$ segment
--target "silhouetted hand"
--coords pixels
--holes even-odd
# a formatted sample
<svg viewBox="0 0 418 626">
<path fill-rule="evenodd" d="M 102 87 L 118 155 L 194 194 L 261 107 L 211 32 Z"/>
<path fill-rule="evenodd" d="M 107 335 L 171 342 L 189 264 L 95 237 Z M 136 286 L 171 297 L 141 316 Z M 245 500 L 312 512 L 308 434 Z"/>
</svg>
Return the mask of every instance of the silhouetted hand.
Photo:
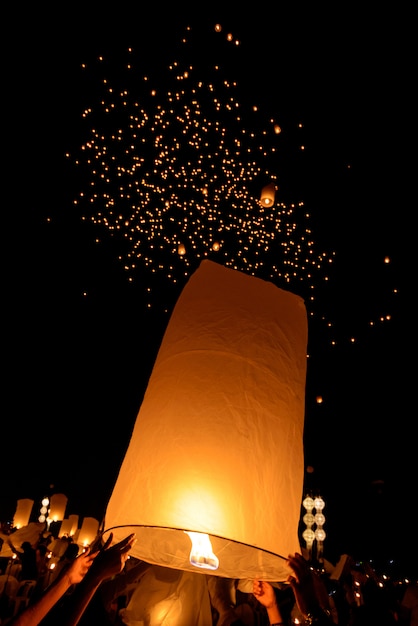
<svg viewBox="0 0 418 626">
<path fill-rule="evenodd" d="M 271 584 L 268 582 L 260 580 L 253 580 L 253 594 L 260 603 L 267 609 L 272 608 L 276 603 L 276 598 L 274 590 Z"/>
<path fill-rule="evenodd" d="M 288 556 L 287 563 L 293 571 L 295 575 L 289 575 L 287 579 L 293 590 L 296 602 L 301 612 L 305 617 L 311 614 L 318 614 L 318 611 L 324 613 L 323 618 L 325 624 L 330 614 L 329 596 L 324 582 L 317 573 L 311 567 L 301 554 L 297 553 Z"/>
<path fill-rule="evenodd" d="M 62 570 L 61 576 L 65 576 L 68 578 L 70 585 L 77 584 L 82 580 L 89 570 L 99 553 L 97 551 L 93 553 L 88 549 L 82 553 L 73 560 L 66 568 Z"/>
<path fill-rule="evenodd" d="M 113 535 L 111 532 L 103 547 L 95 556 L 93 567 L 90 575 L 101 582 L 118 574 L 122 571 L 129 556 L 129 553 L 136 540 L 134 533 L 128 536 L 113 546 L 109 547 L 113 539 Z"/>
</svg>

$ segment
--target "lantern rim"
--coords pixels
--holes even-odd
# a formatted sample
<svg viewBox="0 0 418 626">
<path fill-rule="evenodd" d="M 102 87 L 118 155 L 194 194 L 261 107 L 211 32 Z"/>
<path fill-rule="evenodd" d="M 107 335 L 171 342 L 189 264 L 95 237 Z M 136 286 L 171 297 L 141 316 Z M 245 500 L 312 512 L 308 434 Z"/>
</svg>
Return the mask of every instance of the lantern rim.
<svg viewBox="0 0 418 626">
<path fill-rule="evenodd" d="M 137 535 L 139 529 L 143 531 L 142 538 L 137 536 L 137 541 L 130 551 L 130 555 L 151 564 L 196 573 L 203 573 L 207 575 L 214 575 L 227 578 L 256 579 L 279 583 L 285 582 L 291 570 L 287 564 L 287 557 L 263 548 L 245 543 L 237 540 L 210 533 L 203 533 L 199 530 L 153 525 L 137 524 L 129 524 L 117 525 L 103 529 L 102 538 L 113 532 L 113 543 L 117 543 L 127 536 L 126 533 L 114 532 L 129 529 Z M 201 569 L 189 563 L 190 539 L 186 537 L 186 532 L 195 532 L 208 535 L 214 548 L 214 552 L 218 554 L 220 563 L 217 570 Z M 188 549 L 176 552 L 172 549 L 167 550 L 166 557 L 162 556 L 164 540 L 170 535 L 176 536 L 175 543 L 178 547 L 178 538 L 182 536 L 186 538 L 184 542 Z M 162 550 L 153 556 L 148 548 L 152 541 Z M 149 534 L 154 538 L 151 542 L 143 541 L 144 537 Z M 241 562 L 237 569 L 237 562 L 240 557 Z M 247 555 L 242 559 L 243 551 Z"/>
</svg>

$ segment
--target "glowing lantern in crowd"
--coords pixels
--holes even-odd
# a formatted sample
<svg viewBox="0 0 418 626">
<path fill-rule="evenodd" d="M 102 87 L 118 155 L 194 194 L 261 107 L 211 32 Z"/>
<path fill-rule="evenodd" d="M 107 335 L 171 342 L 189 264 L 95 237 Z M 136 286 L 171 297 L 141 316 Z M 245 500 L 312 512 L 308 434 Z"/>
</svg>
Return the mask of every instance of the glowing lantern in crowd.
<svg viewBox="0 0 418 626">
<path fill-rule="evenodd" d="M 70 515 L 68 519 L 71 521 L 71 525 L 70 536 L 72 536 L 77 532 L 78 528 L 79 516 L 74 514 L 72 515 Z"/>
<path fill-rule="evenodd" d="M 60 538 L 63 537 L 69 537 L 71 533 L 72 526 L 72 522 L 71 520 L 67 518 L 62 521 L 58 535 Z"/>
<path fill-rule="evenodd" d="M 131 551 L 132 556 L 153 564 L 181 570 L 213 574 L 227 578 L 284 580 L 289 572 L 285 562 L 288 554 L 300 550 L 298 531 L 304 474 L 303 441 L 304 397 L 306 372 L 307 322 L 303 299 L 265 281 L 204 260 L 185 286 L 169 321 L 106 512 L 104 539 L 111 529 L 115 543 L 135 531 L 137 540 Z"/>
<path fill-rule="evenodd" d="M 29 499 L 20 499 L 17 501 L 17 505 L 13 520 L 13 527 L 19 529 L 23 527 L 28 525 L 34 502 L 33 500 Z"/>
<path fill-rule="evenodd" d="M 262 189 L 261 193 L 260 202 L 261 205 L 266 207 L 270 207 L 274 205 L 275 197 L 276 187 L 274 183 L 270 183 Z"/>
<path fill-rule="evenodd" d="M 84 547 L 91 545 L 97 536 L 99 527 L 99 523 L 97 519 L 90 517 L 85 517 L 77 537 L 77 544 Z"/>
<path fill-rule="evenodd" d="M 49 515 L 48 517 L 50 522 L 55 522 L 63 520 L 65 516 L 65 512 L 68 500 L 67 496 L 63 494 L 58 493 L 51 496 L 50 502 Z"/>
</svg>

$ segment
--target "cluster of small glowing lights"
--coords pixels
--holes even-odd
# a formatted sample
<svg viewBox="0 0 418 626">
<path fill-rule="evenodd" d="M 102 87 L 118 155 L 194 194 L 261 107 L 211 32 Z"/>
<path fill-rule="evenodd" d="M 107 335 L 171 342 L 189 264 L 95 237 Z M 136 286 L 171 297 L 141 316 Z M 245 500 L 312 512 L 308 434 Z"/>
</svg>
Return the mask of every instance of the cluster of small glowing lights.
<svg viewBox="0 0 418 626">
<path fill-rule="evenodd" d="M 325 281 L 335 253 L 318 252 L 309 224 L 310 217 L 302 201 L 288 204 L 281 201 L 275 152 L 280 148 L 281 124 L 269 116 L 264 122 L 258 103 L 242 104 L 237 96 L 237 83 L 224 77 L 220 64 L 198 71 L 200 57 L 186 61 L 173 61 L 161 72 L 144 76 L 132 48 L 126 52 L 129 59 L 115 75 L 111 58 L 108 71 L 104 56 L 92 68 L 95 77 L 100 71 L 99 94 L 96 104 L 86 107 L 83 114 L 87 137 L 76 156 L 68 155 L 83 172 L 87 171 L 87 183 L 74 200 L 84 220 L 93 223 L 98 230 L 97 243 L 109 237 L 118 242 L 118 257 L 131 283 L 140 275 L 142 286 L 152 285 L 153 274 L 174 284 L 182 284 L 204 258 L 211 258 L 226 266 L 290 286 L 301 283 L 306 301 L 315 301 L 313 291 L 319 280 Z M 274 191 L 274 197 L 266 202 L 260 201 L 260 193 L 267 187 Z M 215 34 L 223 31 L 220 24 L 214 27 Z M 239 43 L 233 36 L 228 34 L 227 41 Z M 182 50 L 181 58 L 185 60 L 187 50 Z"/>
</svg>

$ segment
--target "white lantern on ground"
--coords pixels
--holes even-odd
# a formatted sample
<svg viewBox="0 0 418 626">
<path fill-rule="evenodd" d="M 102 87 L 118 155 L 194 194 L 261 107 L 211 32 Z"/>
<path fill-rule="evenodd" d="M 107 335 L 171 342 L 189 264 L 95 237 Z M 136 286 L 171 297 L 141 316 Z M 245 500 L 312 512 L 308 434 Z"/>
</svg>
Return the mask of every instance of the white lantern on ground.
<svg viewBox="0 0 418 626">
<path fill-rule="evenodd" d="M 307 325 L 306 311 L 302 299 L 267 282 L 205 260 L 192 276 L 180 296 L 166 330 L 106 512 L 104 540 L 111 529 L 115 543 L 135 531 L 138 540 L 129 554 L 149 563 L 182 570 L 243 579 L 285 580 L 290 572 L 286 564 L 288 554 L 300 550 L 298 531 L 304 472 L 303 445 L 304 399 L 306 372 Z M 208 539 L 209 555 L 197 553 L 190 540 L 194 533 Z"/>
</svg>

